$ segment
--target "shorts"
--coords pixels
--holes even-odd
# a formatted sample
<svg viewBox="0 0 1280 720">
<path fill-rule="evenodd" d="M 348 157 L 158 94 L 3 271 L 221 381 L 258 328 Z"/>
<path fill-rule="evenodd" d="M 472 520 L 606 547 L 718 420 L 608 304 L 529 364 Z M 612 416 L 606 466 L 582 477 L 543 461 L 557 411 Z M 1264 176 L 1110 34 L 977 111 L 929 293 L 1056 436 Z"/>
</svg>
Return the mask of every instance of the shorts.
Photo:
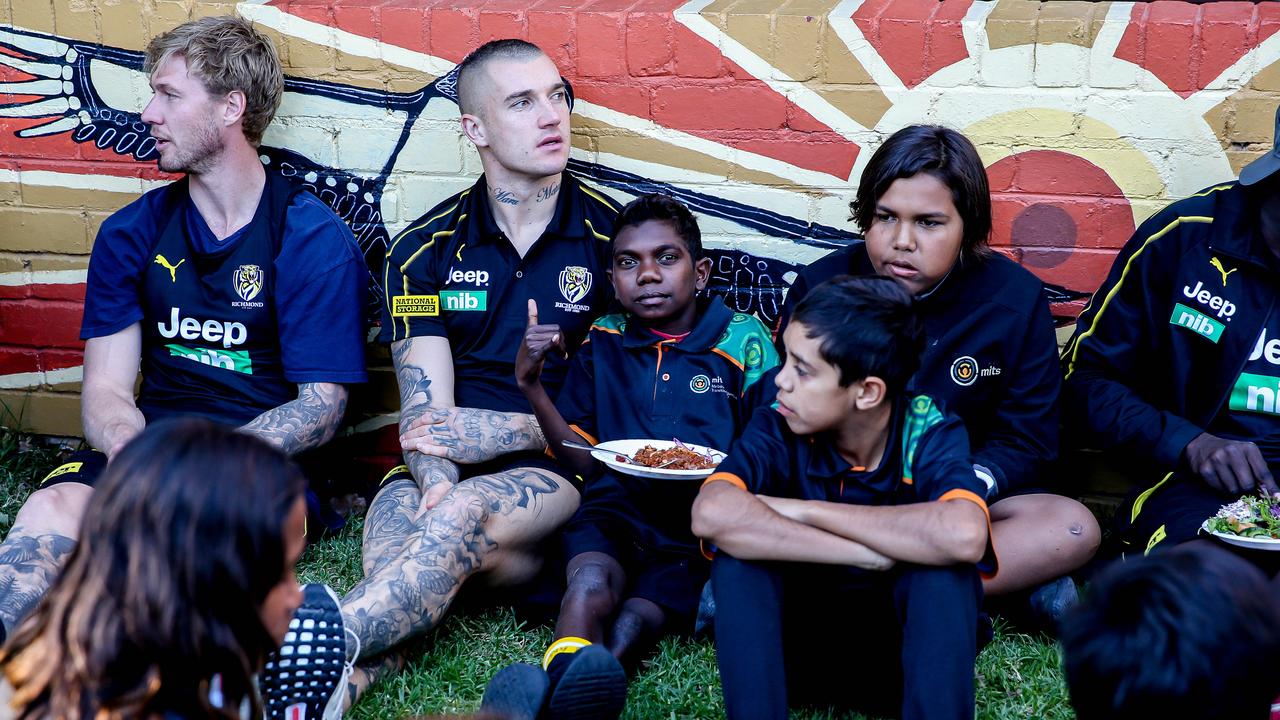
<svg viewBox="0 0 1280 720">
<path fill-rule="evenodd" d="M 1222 506 L 1238 500 L 1238 496 L 1217 491 L 1198 478 L 1177 472 L 1171 472 L 1164 475 L 1159 481 L 1143 490 L 1131 492 L 1122 503 L 1115 517 L 1115 534 L 1121 555 L 1132 553 L 1144 554 L 1196 539 L 1204 521 L 1215 514 Z"/>
<path fill-rule="evenodd" d="M 623 568 L 626 578 L 624 596 L 645 599 L 663 608 L 669 614 L 668 627 L 677 632 L 687 633 L 692 630 L 702 589 L 710 577 L 710 564 L 699 552 L 696 545 L 682 549 L 677 546 L 657 547 L 640 539 L 647 534 L 633 521 L 616 512 L 601 511 L 600 504 L 585 502 L 565 527 L 563 534 L 566 561 L 586 552 L 600 552 L 616 560 Z"/>
<path fill-rule="evenodd" d="M 317 490 L 326 487 L 318 481 L 316 471 L 324 464 L 313 456 L 310 462 L 295 458 L 308 480 L 308 486 L 305 491 L 305 501 L 307 509 L 306 527 L 308 537 L 314 539 L 341 530 L 345 525 L 345 518 L 337 514 Z M 108 459 L 104 452 L 94 449 L 75 451 L 60 465 L 47 474 L 37 486 L 37 491 L 52 486 L 65 483 L 78 483 L 94 488 L 107 467 Z"/>
</svg>

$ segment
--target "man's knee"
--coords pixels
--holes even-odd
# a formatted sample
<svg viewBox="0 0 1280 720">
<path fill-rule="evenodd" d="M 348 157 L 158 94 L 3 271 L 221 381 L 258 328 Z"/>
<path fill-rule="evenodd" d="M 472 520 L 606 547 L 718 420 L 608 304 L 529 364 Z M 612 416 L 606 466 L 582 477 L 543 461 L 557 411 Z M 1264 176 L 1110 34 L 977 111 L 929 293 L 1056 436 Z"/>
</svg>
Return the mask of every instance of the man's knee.
<svg viewBox="0 0 1280 720">
<path fill-rule="evenodd" d="M 906 592 L 915 603 L 923 599 L 927 603 L 945 607 L 952 605 L 963 606 L 972 603 L 976 608 L 981 596 L 981 584 L 978 572 L 974 566 L 965 564 L 955 564 L 942 566 L 922 565 L 911 565 L 899 566 L 899 575 L 896 581 L 896 585 L 900 592 Z"/>
<path fill-rule="evenodd" d="M 611 587 L 608 568 L 600 564 L 594 563 L 588 563 L 578 567 L 570 579 L 565 598 L 567 604 L 586 606 L 608 605 L 610 608 L 618 602 Z"/>
<path fill-rule="evenodd" d="M 15 519 L 14 528 L 21 527 L 23 533 L 28 535 L 57 534 L 76 539 L 81 520 L 93 490 L 90 486 L 79 483 L 62 483 L 39 489 L 30 496 L 19 511 Z"/>
</svg>

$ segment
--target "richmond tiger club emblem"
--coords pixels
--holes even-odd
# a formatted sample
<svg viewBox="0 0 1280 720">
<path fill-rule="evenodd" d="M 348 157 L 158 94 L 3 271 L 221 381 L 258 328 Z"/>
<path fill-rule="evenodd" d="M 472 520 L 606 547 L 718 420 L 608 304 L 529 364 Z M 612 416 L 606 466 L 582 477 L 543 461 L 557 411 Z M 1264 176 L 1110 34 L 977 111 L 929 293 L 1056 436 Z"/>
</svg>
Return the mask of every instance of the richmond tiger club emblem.
<svg viewBox="0 0 1280 720">
<path fill-rule="evenodd" d="M 587 268 L 579 266 L 566 266 L 559 275 L 559 290 L 567 302 L 556 302 L 555 306 L 560 309 L 575 313 L 587 312 L 591 309 L 588 305 L 578 303 L 587 296 L 592 286 L 592 274 Z"/>
<path fill-rule="evenodd" d="M 263 302 L 253 302 L 262 290 L 264 274 L 260 266 L 254 265 L 240 265 L 235 271 L 232 278 L 234 290 L 241 300 L 232 302 L 233 307 L 263 307 Z"/>
</svg>

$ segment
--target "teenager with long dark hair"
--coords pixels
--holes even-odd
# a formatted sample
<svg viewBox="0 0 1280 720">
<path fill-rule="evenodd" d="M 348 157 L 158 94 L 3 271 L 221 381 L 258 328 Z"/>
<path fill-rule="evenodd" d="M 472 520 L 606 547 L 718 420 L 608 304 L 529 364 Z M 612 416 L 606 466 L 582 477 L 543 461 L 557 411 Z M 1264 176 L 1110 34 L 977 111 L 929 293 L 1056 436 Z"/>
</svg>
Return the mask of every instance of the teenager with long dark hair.
<svg viewBox="0 0 1280 720">
<path fill-rule="evenodd" d="M 279 645 L 303 596 L 293 571 L 305 543 L 305 478 L 291 460 L 259 439 L 203 419 L 188 418 L 154 423 L 122 449 L 105 470 L 87 506 L 78 544 L 66 567 L 31 615 L 19 625 L 0 654 L 0 670 L 12 689 L 11 707 L 19 718 L 240 718 L 244 709 L 259 717 L 261 707 L 252 680 L 269 652 Z"/>
<path fill-rule="evenodd" d="M 800 273 L 789 292 L 777 335 L 780 344 L 790 312 L 818 284 L 840 274 L 893 277 L 915 297 L 928 343 L 910 387 L 942 401 L 964 421 L 971 442 L 974 471 L 986 483 L 994 547 L 1001 560 L 999 574 L 983 583 L 987 596 L 1038 588 L 1030 604 L 1041 619 L 1056 620 L 1077 595 L 1067 574 L 1091 559 L 1101 539 L 1097 521 L 1081 503 L 1055 493 L 1060 379 L 1054 328 L 1041 283 L 1033 274 L 987 246 L 993 220 L 987 172 L 973 144 L 960 132 L 939 126 L 915 125 L 896 131 L 876 151 L 863 171 L 850 212 L 866 239 L 814 261 Z"/>
</svg>

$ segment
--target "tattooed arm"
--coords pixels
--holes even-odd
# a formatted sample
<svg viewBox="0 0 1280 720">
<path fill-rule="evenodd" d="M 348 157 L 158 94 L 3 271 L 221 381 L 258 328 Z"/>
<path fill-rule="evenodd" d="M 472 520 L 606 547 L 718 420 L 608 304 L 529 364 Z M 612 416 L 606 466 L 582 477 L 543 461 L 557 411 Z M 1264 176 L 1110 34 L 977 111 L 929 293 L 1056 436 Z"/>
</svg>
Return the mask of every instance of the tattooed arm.
<svg viewBox="0 0 1280 720">
<path fill-rule="evenodd" d="M 431 409 L 408 426 L 402 423 L 401 445 L 404 450 L 447 459 L 457 463 L 470 464 L 485 462 L 507 453 L 519 451 L 542 451 L 547 447 L 544 435 L 536 418 L 531 414 L 492 411 L 474 408 L 449 407 Z"/>
<path fill-rule="evenodd" d="M 135 323 L 111 335 L 91 338 L 86 343 L 84 357 L 84 373 L 81 417 L 86 439 L 94 447 L 113 457 L 118 450 L 145 427 L 145 420 L 136 405 L 133 391 L 139 371 L 141 356 L 141 325 Z"/>
<path fill-rule="evenodd" d="M 242 431 L 256 436 L 290 455 L 322 445 L 333 437 L 339 426 L 345 411 L 348 393 L 345 387 L 339 384 L 318 382 L 299 384 L 298 398 L 263 413 L 242 427 Z"/>
<path fill-rule="evenodd" d="M 454 402 L 453 393 L 454 377 L 451 351 L 447 338 L 426 336 L 409 338 L 391 343 L 392 357 L 401 399 L 400 428 L 402 434 L 439 409 L 451 407 Z M 413 448 L 404 447 L 405 461 L 424 496 L 438 499 L 441 491 L 429 492 L 432 487 L 445 483 L 446 488 L 457 482 L 459 475 L 458 467 L 448 459 L 422 453 Z M 430 506 L 430 500 L 423 499 Z"/>
</svg>

